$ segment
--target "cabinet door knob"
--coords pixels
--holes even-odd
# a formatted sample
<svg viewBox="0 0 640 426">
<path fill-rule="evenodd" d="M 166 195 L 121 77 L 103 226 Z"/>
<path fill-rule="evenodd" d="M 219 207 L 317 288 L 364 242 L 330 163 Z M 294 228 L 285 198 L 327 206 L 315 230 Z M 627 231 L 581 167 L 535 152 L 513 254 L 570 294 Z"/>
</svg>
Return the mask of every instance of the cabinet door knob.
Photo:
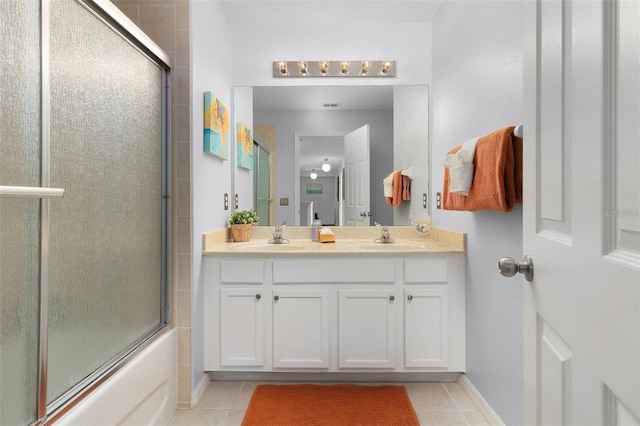
<svg viewBox="0 0 640 426">
<path fill-rule="evenodd" d="M 409 301 L 413 300 L 413 296 L 412 295 L 408 295 L 407 298 Z"/>
<path fill-rule="evenodd" d="M 262 299 L 261 298 L 261 295 L 260 294 L 256 294 L 255 298 L 258 300 Z"/>
<path fill-rule="evenodd" d="M 279 296 L 275 295 L 274 297 L 274 301 L 278 301 L 279 300 Z"/>
<path fill-rule="evenodd" d="M 396 296 L 393 295 L 389 296 L 389 300 L 392 301 L 396 300 L 395 299 L 395 297 Z"/>
</svg>

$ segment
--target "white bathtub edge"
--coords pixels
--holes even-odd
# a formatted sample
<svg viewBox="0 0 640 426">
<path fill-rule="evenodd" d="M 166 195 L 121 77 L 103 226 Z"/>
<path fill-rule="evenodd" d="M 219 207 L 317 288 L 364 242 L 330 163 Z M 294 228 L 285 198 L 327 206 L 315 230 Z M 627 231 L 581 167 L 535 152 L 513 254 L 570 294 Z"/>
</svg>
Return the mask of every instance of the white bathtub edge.
<svg viewBox="0 0 640 426">
<path fill-rule="evenodd" d="M 58 425 L 144 425 L 166 424 L 174 412 L 177 404 L 177 343 L 175 330 L 170 330 L 144 350 L 118 372 L 108 379 L 90 395 L 80 402 L 54 424 Z"/>
</svg>

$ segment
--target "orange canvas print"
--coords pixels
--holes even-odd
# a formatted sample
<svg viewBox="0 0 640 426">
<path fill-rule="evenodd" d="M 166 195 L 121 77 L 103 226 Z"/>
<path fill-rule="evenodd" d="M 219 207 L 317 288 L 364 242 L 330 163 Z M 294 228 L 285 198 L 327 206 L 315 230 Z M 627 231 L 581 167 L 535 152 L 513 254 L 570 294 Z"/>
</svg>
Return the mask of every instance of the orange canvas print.
<svg viewBox="0 0 640 426">
<path fill-rule="evenodd" d="M 237 166 L 247 169 L 253 169 L 253 143 L 252 130 L 243 123 L 238 123 L 237 128 Z"/>
</svg>

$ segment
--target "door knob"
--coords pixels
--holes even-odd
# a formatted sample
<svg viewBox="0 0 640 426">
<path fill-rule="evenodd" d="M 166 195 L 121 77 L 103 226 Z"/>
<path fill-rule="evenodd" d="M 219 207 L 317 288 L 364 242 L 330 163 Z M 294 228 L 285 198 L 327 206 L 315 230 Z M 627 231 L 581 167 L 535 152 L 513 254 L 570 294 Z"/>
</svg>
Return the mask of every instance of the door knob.
<svg viewBox="0 0 640 426">
<path fill-rule="evenodd" d="M 511 277 L 518 273 L 523 273 L 527 281 L 533 281 L 533 263 L 532 259 L 529 255 L 525 255 L 523 261 L 519 262 L 515 261 L 513 258 L 507 257 L 501 258 L 498 264 L 500 273 L 506 277 Z"/>
</svg>

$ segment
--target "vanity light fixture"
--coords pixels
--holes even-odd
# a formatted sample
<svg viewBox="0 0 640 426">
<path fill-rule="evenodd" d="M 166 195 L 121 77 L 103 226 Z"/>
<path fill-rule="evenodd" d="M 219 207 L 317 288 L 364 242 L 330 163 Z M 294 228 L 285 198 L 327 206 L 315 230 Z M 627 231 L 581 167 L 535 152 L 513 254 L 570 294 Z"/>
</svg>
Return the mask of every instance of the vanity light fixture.
<svg viewBox="0 0 640 426">
<path fill-rule="evenodd" d="M 288 70 L 287 67 L 287 62 L 283 61 L 277 61 L 279 62 L 274 62 L 274 67 L 276 65 L 279 76 L 289 76 Z"/>
<path fill-rule="evenodd" d="M 312 169 L 312 171 L 310 175 L 310 177 L 313 181 L 314 180 L 317 178 L 317 172 L 316 174 L 315 169 Z"/>
<path fill-rule="evenodd" d="M 327 76 L 327 75 L 329 68 L 329 62 L 327 61 L 322 61 L 318 63 L 319 67 L 320 75 L 323 76 Z"/>
<path fill-rule="evenodd" d="M 274 78 L 339 77 L 369 78 L 390 77 L 396 77 L 396 66 L 395 61 L 371 61 L 367 60 L 351 61 L 312 61 L 300 60 L 298 61 L 274 61 L 272 67 L 272 73 Z"/>
<path fill-rule="evenodd" d="M 327 158 L 325 158 L 325 161 L 323 165 L 322 166 L 322 170 L 325 172 L 329 172 L 331 169 L 331 165 L 329 163 Z"/>
<path fill-rule="evenodd" d="M 382 63 L 380 74 L 381 76 L 385 76 L 390 72 L 391 68 L 393 65 L 393 63 L 389 61 L 386 61 Z M 395 71 L 393 73 L 395 76 Z"/>
<path fill-rule="evenodd" d="M 361 74 L 364 76 L 368 74 L 369 72 L 370 62 L 366 61 L 361 63 Z"/>
<path fill-rule="evenodd" d="M 345 76 L 349 74 L 350 62 L 341 62 L 340 65 L 340 74 L 341 76 Z"/>
<path fill-rule="evenodd" d="M 302 76 L 307 76 L 308 74 L 308 63 L 303 61 L 302 62 L 298 62 L 298 67 L 299 71 Z"/>
</svg>

